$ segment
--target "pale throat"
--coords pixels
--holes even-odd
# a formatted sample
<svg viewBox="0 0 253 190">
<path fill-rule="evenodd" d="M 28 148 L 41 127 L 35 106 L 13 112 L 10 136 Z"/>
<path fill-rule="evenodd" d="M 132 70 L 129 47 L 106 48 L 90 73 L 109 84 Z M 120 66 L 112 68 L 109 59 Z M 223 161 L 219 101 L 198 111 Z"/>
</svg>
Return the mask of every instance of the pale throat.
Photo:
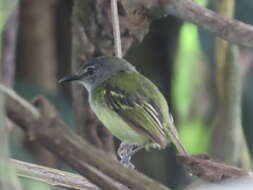
<svg viewBox="0 0 253 190">
<path fill-rule="evenodd" d="M 92 88 L 92 85 L 84 81 L 80 80 L 81 81 L 76 82 L 85 88 L 85 90 L 86 88 L 88 92 L 91 92 Z"/>
</svg>

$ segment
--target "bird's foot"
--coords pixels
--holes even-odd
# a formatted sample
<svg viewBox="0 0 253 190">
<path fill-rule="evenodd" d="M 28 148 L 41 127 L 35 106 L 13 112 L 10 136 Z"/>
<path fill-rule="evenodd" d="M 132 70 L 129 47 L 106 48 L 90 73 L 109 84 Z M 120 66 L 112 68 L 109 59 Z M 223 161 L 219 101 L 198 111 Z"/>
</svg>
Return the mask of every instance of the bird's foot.
<svg viewBox="0 0 253 190">
<path fill-rule="evenodd" d="M 132 154 L 133 150 L 139 146 L 137 144 L 133 144 L 124 142 L 121 142 L 120 147 L 118 149 L 117 153 L 120 158 L 124 157 L 124 156 Z"/>
<path fill-rule="evenodd" d="M 134 164 L 131 163 L 131 156 L 125 156 L 127 157 L 122 157 L 120 161 L 120 162 L 123 166 L 127 168 L 134 169 L 135 168 Z"/>
<path fill-rule="evenodd" d="M 118 149 L 117 153 L 120 158 L 120 163 L 124 166 L 128 168 L 132 168 L 133 169 L 135 168 L 133 164 L 131 163 L 131 159 L 134 154 L 143 148 L 145 147 L 142 145 L 133 144 L 122 142 L 120 145 L 119 149 Z"/>
</svg>

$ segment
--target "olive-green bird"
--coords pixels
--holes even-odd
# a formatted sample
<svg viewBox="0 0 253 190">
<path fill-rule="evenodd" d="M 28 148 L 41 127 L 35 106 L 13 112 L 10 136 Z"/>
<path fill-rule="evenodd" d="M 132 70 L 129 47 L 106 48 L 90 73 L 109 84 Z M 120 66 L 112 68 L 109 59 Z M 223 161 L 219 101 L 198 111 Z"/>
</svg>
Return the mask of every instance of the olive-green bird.
<svg viewBox="0 0 253 190">
<path fill-rule="evenodd" d="M 70 81 L 76 81 L 84 86 L 88 90 L 89 96 L 89 103 L 92 109 L 98 118 L 109 131 L 118 139 L 126 143 L 141 145 L 148 145 L 154 143 L 158 144 L 161 148 L 165 148 L 170 141 L 175 145 L 180 154 L 186 154 L 186 152 L 178 137 L 177 131 L 173 124 L 173 120 L 169 113 L 169 109 L 166 100 L 157 87 L 148 79 L 141 74 L 129 63 L 126 60 L 115 57 L 98 57 L 88 62 L 81 67 L 80 70 L 73 74 L 65 77 L 59 81 L 60 83 Z"/>
</svg>

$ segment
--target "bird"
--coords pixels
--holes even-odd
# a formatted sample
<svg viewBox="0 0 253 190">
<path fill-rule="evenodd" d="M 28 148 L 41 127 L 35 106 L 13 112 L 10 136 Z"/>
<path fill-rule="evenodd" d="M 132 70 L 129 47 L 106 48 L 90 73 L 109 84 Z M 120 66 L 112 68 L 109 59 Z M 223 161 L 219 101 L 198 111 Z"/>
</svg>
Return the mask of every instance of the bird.
<svg viewBox="0 0 253 190">
<path fill-rule="evenodd" d="M 92 110 L 105 127 L 117 138 L 122 142 L 121 151 L 130 146 L 130 152 L 129 149 L 120 155 L 121 159 L 129 161 L 132 154 L 143 147 L 155 145 L 161 148 L 165 148 L 170 142 L 175 145 L 177 151 L 181 154 L 187 154 L 186 150 L 179 138 L 170 113 L 168 105 L 164 97 L 158 88 L 147 78 L 136 70 L 136 68 L 125 59 L 112 56 L 101 56 L 90 60 L 85 63 L 75 72 L 59 80 L 59 83 L 74 82 L 74 81 L 80 84 L 87 89 L 89 96 L 89 104 Z M 133 147 L 138 147 L 133 151 Z"/>
</svg>

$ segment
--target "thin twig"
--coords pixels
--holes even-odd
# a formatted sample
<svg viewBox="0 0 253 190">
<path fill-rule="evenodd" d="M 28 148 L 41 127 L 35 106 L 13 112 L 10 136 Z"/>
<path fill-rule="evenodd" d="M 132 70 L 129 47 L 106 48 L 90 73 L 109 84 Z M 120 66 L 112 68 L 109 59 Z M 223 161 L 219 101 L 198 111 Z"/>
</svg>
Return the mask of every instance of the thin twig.
<svg viewBox="0 0 253 190">
<path fill-rule="evenodd" d="M 83 177 L 79 175 L 59 170 L 42 166 L 12 159 L 11 160 L 11 165 L 12 163 L 14 167 L 15 165 L 16 171 L 18 176 L 46 183 L 53 186 L 58 186 L 76 189 L 79 190 L 99 190 L 99 188 L 92 184 L 86 179 Z"/>
<path fill-rule="evenodd" d="M 115 56 L 120 57 L 118 58 L 122 58 L 122 54 L 121 39 L 120 33 L 119 18 L 118 13 L 117 0 L 111 0 L 111 11 L 112 19 L 113 33 L 114 39 L 115 45 L 114 43 L 115 49 Z"/>
</svg>

